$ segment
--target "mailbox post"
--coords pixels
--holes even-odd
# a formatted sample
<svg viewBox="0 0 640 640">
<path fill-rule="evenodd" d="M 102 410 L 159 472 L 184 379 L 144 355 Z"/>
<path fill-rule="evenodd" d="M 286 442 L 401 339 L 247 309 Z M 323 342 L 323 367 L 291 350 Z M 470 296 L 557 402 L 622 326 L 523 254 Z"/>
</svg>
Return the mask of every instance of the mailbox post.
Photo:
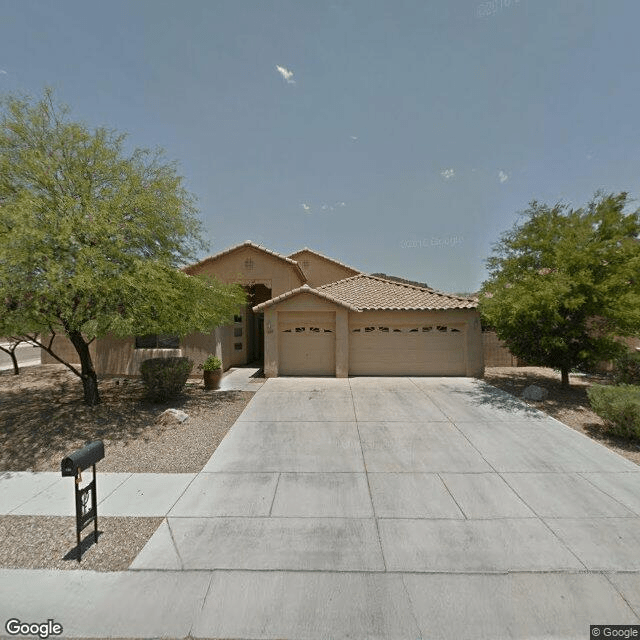
<svg viewBox="0 0 640 640">
<path fill-rule="evenodd" d="M 78 562 L 81 562 L 81 531 L 93 521 L 94 525 L 94 534 L 96 545 L 98 540 L 96 477 L 96 462 L 104 458 L 104 445 L 102 441 L 94 441 L 63 459 L 61 463 L 62 477 L 74 477 L 76 518 L 76 526 L 78 553 Z M 90 466 L 92 467 L 93 477 L 91 483 L 80 489 L 82 478 L 81 473 Z"/>
</svg>

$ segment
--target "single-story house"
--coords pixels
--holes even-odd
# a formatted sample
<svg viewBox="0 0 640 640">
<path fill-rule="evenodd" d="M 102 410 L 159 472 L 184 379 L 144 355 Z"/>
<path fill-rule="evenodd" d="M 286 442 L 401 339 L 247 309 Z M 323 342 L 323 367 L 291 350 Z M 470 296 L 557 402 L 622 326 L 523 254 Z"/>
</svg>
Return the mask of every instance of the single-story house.
<svg viewBox="0 0 640 640">
<path fill-rule="evenodd" d="M 187 267 L 186 273 L 212 275 L 222 282 L 242 284 L 248 295 L 248 304 L 237 312 L 232 324 L 218 328 L 210 334 L 192 334 L 181 340 L 171 336 L 148 336 L 124 339 L 105 338 L 95 341 L 94 362 L 99 375 L 137 375 L 143 359 L 167 355 L 184 355 L 199 363 L 212 353 L 222 359 L 224 369 L 263 360 L 266 377 L 286 375 L 318 376 L 383 375 L 481 376 L 484 368 L 480 319 L 476 300 L 365 274 L 352 267 L 307 248 L 285 256 L 248 241 Z M 50 356 L 43 354 L 43 362 L 51 362 Z"/>
</svg>

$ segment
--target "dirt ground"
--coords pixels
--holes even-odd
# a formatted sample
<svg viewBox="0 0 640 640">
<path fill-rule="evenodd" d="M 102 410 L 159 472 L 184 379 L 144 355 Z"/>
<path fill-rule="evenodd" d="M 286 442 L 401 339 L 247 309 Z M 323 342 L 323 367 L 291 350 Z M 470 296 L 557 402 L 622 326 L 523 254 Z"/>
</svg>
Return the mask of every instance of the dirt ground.
<svg viewBox="0 0 640 640">
<path fill-rule="evenodd" d="M 61 459 L 90 440 L 102 439 L 105 445 L 105 459 L 98 464 L 100 472 L 151 472 L 160 473 L 199 472 L 251 398 L 253 392 L 223 391 L 205 391 L 201 382 L 189 383 L 182 397 L 163 403 L 152 403 L 145 400 L 143 386 L 139 380 L 115 379 L 102 380 L 99 385 L 102 403 L 94 408 L 83 405 L 81 381 L 62 365 L 43 365 L 25 368 L 17 377 L 11 372 L 0 372 L 0 471 L 60 471 Z M 168 421 L 158 424 L 158 416 L 169 407 L 185 411 L 189 417 L 185 422 Z"/>
<path fill-rule="evenodd" d="M 501 389 L 519 397 L 526 386 L 533 384 L 546 388 L 550 393 L 543 402 L 525 401 L 554 417 L 574 429 L 587 435 L 622 456 L 640 465 L 640 444 L 609 435 L 605 428 L 603 420 L 591 410 L 586 391 L 592 383 L 605 384 L 609 382 L 605 376 L 592 376 L 581 374 L 570 374 L 570 385 L 566 388 L 561 385 L 560 373 L 552 369 L 540 367 L 490 367 L 485 369 L 485 381 Z"/>
</svg>

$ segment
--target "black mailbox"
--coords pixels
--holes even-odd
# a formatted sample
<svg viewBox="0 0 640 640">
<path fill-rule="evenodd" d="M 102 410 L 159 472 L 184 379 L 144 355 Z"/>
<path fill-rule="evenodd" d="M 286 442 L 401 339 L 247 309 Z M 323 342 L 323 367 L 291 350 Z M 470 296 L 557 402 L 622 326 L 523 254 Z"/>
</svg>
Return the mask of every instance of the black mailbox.
<svg viewBox="0 0 640 640">
<path fill-rule="evenodd" d="M 70 476 L 75 478 L 76 533 L 78 554 L 77 558 L 80 563 L 82 554 L 81 545 L 81 531 L 93 521 L 94 527 L 94 541 L 98 543 L 97 498 L 96 463 L 104 458 L 104 445 L 102 441 L 94 441 L 64 458 L 61 462 L 61 468 L 62 476 Z M 82 481 L 81 472 L 91 466 L 93 473 L 92 481 L 84 487 L 79 487 Z"/>
<path fill-rule="evenodd" d="M 95 441 L 88 444 L 84 447 L 71 454 L 62 460 L 61 467 L 62 476 L 76 476 L 82 471 L 93 465 L 104 458 L 104 445 L 102 441 Z"/>
</svg>

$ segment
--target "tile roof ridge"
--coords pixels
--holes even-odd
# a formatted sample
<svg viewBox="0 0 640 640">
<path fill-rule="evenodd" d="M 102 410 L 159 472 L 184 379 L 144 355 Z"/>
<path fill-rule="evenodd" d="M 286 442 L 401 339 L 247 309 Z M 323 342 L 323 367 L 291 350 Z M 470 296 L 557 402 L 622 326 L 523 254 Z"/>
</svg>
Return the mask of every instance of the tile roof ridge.
<svg viewBox="0 0 640 640">
<path fill-rule="evenodd" d="M 331 287 L 338 284 L 351 280 L 363 277 L 369 275 L 365 273 L 358 273 L 351 276 L 348 276 L 339 280 L 321 285 L 317 289 L 319 290 Z"/>
<path fill-rule="evenodd" d="M 252 308 L 254 311 L 260 309 L 265 308 L 299 293 L 310 293 L 318 296 L 331 302 L 347 308 L 353 311 L 359 312 L 361 310 L 356 306 L 344 301 L 327 293 L 319 291 L 317 288 L 312 287 L 306 283 L 294 289 L 287 291 Z"/>
<path fill-rule="evenodd" d="M 421 286 L 409 283 L 392 280 L 368 274 L 359 274 L 371 279 L 373 279 L 416 290 L 432 293 L 456 300 L 472 301 L 473 298 L 461 296 L 429 287 L 421 287 Z"/>
<path fill-rule="evenodd" d="M 359 270 L 349 265 L 334 258 L 332 258 L 317 251 L 308 247 L 304 247 L 304 248 L 297 251 L 292 252 L 288 257 L 295 256 L 306 251 L 310 253 L 314 254 L 328 261 L 343 267 L 352 271 L 356 272 L 356 274 L 361 273 Z"/>
</svg>

